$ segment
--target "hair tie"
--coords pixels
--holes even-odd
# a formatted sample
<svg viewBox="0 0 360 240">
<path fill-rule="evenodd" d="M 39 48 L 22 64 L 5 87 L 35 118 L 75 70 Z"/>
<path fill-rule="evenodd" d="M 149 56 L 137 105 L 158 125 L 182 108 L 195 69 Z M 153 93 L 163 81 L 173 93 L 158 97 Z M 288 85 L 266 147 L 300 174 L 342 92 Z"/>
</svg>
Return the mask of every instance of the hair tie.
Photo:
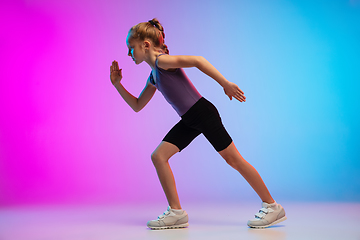
<svg viewBox="0 0 360 240">
<path fill-rule="evenodd" d="M 147 21 L 152 25 L 156 27 L 156 25 L 154 21 L 152 20 Z"/>
</svg>

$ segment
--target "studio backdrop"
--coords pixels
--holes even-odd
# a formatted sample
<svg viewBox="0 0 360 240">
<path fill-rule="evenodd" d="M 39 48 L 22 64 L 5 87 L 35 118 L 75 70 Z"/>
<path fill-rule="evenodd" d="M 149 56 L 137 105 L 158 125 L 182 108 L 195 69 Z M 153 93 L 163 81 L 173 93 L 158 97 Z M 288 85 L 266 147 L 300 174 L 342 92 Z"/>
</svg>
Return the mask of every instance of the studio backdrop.
<svg viewBox="0 0 360 240">
<path fill-rule="evenodd" d="M 360 97 L 360 4 L 358 0 L 305 1 L 301 0 L 181 1 L 106 0 L 74 1 L 15 0 L 1 2 L 0 21 L 0 205 L 70 203 L 117 203 L 151 201 L 166 202 L 150 156 L 167 132 L 180 118 L 158 91 L 143 111 L 135 113 L 122 99 L 110 82 L 109 68 L 113 60 L 117 60 L 123 72 L 123 85 L 137 97 L 145 85 L 151 70 L 145 63 L 136 66 L 128 55 L 128 51 L 125 41 L 128 31 L 133 25 L 156 17 L 164 25 L 166 42 L 172 55 L 202 55 L 229 80 L 235 83 L 244 91 L 247 101 L 243 103 L 228 99 L 220 85 L 197 69 L 184 69 L 202 95 L 216 105 L 226 128 L 243 157 L 257 169 L 277 201 L 360 201 L 360 156 L 359 147 Z M 182 201 L 260 201 L 246 181 L 222 159 L 202 135 L 170 160 Z"/>
</svg>

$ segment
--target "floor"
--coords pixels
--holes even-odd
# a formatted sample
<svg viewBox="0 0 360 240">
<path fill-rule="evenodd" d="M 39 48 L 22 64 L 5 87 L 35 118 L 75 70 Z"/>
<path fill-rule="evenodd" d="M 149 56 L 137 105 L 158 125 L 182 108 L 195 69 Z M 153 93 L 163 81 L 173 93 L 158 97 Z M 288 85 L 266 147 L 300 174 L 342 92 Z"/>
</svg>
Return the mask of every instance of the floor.
<svg viewBox="0 0 360 240">
<path fill-rule="evenodd" d="M 229 203 L 201 205 L 197 204 L 182 205 L 188 213 L 190 226 L 185 229 L 159 230 L 150 230 L 146 228 L 147 220 L 154 219 L 166 210 L 166 206 L 148 206 L 140 204 L 111 206 L 37 206 L 0 208 L 0 240 L 118 240 L 122 239 L 129 240 L 145 239 L 168 240 L 185 240 L 189 239 L 204 240 L 229 240 L 233 239 L 260 240 L 271 239 L 282 240 L 289 239 L 293 240 L 300 239 L 312 240 L 327 239 L 360 240 L 360 203 L 290 203 L 283 203 L 288 219 L 278 225 L 265 229 L 251 229 L 246 226 L 247 219 L 252 217 L 260 207 L 253 203 Z"/>
</svg>

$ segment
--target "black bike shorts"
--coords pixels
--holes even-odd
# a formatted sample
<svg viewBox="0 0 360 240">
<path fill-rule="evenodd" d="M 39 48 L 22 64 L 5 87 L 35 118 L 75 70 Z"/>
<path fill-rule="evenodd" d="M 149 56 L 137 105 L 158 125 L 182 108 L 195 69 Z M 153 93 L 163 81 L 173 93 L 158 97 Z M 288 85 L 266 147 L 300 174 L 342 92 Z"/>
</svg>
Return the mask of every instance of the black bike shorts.
<svg viewBox="0 0 360 240">
<path fill-rule="evenodd" d="M 202 133 L 212 145 L 217 152 L 221 151 L 228 147 L 232 142 L 232 140 L 222 123 L 220 116 L 215 106 L 203 97 L 197 101 L 185 114 L 181 116 L 181 120 L 167 133 L 163 140 L 164 141 L 171 143 L 177 146 L 180 151 L 187 147 L 198 135 Z"/>
</svg>

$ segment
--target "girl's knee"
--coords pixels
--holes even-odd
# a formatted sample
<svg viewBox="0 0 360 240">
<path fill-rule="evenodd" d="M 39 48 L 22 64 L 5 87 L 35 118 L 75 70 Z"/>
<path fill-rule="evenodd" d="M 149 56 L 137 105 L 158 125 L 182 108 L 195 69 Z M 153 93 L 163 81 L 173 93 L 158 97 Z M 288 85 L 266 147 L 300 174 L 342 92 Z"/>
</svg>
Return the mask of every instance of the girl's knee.
<svg viewBox="0 0 360 240">
<path fill-rule="evenodd" d="M 166 162 L 166 160 L 156 149 L 151 155 L 151 159 L 154 165 L 160 164 L 161 163 Z"/>
<path fill-rule="evenodd" d="M 224 159 L 230 166 L 234 168 L 237 164 L 236 165 L 237 161 L 236 157 L 232 156 L 228 156 L 225 158 Z"/>
<path fill-rule="evenodd" d="M 226 162 L 230 163 L 230 162 L 234 161 L 234 160 L 237 156 L 236 157 L 237 153 L 236 148 L 235 149 L 234 145 L 229 145 L 227 148 L 219 152 L 219 153 L 223 158 L 224 160 L 225 158 Z"/>
<path fill-rule="evenodd" d="M 158 157 L 158 155 L 156 151 L 156 149 L 151 155 L 151 159 L 153 163 L 157 161 Z"/>
<path fill-rule="evenodd" d="M 151 155 L 151 158 L 154 165 L 160 164 L 167 163 L 171 156 L 173 156 L 176 152 L 180 152 L 179 151 L 178 147 L 170 143 L 166 142 L 163 141 L 154 151 Z"/>
<path fill-rule="evenodd" d="M 241 156 L 233 144 L 232 146 L 230 146 L 226 149 L 218 153 L 220 153 L 220 154 L 227 163 L 234 168 L 236 168 L 236 169 L 242 166 L 243 160 Z"/>
</svg>

